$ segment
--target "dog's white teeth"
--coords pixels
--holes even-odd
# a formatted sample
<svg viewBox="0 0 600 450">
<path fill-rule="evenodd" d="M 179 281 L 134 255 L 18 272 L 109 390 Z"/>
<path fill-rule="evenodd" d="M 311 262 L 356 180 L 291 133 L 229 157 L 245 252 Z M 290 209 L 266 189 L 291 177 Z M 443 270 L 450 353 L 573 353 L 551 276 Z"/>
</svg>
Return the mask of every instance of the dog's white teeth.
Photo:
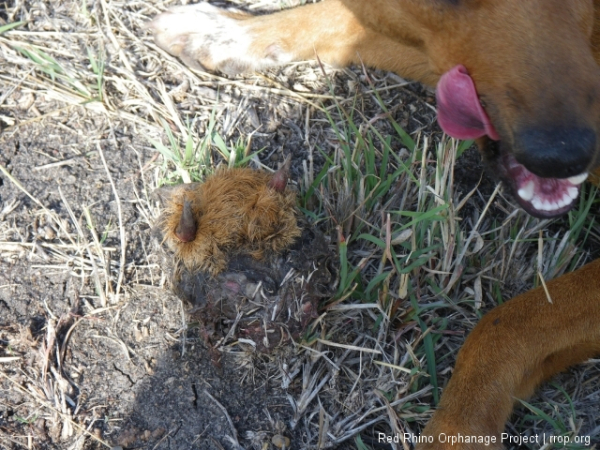
<svg viewBox="0 0 600 450">
<path fill-rule="evenodd" d="M 545 200 L 547 201 L 543 201 L 542 206 L 542 210 L 549 211 L 551 211 L 555 209 L 552 202 Z"/>
<path fill-rule="evenodd" d="M 532 180 L 526 185 L 518 190 L 518 194 L 522 199 L 526 201 L 530 201 L 533 199 L 534 195 L 534 190 L 535 184 Z"/>
<path fill-rule="evenodd" d="M 573 200 L 577 198 L 579 193 L 579 189 L 575 187 L 568 187 L 567 192 L 568 196 Z"/>
<path fill-rule="evenodd" d="M 566 193 L 565 194 L 562 199 L 558 202 L 558 207 L 561 208 L 571 203 L 572 200 L 570 196 Z"/>
<path fill-rule="evenodd" d="M 576 185 L 582 184 L 588 177 L 588 173 L 582 173 L 582 174 L 568 178 L 568 180 L 571 184 Z"/>
<path fill-rule="evenodd" d="M 536 195 L 535 190 L 535 182 L 532 180 L 518 190 L 517 195 L 523 200 L 530 203 L 536 210 L 551 212 L 557 211 L 567 206 L 572 204 L 574 200 L 578 197 L 580 188 L 577 185 L 563 186 L 562 197 L 558 199 L 552 199 L 544 198 L 544 196 Z M 573 184 L 580 184 L 584 181 L 588 174 L 587 173 L 568 179 Z"/>
<path fill-rule="evenodd" d="M 536 209 L 542 211 L 547 211 L 549 212 L 556 211 L 566 206 L 571 204 L 573 200 L 569 193 L 565 193 L 562 199 L 557 201 L 543 200 L 539 197 L 535 196 L 530 200 L 531 205 Z"/>
</svg>

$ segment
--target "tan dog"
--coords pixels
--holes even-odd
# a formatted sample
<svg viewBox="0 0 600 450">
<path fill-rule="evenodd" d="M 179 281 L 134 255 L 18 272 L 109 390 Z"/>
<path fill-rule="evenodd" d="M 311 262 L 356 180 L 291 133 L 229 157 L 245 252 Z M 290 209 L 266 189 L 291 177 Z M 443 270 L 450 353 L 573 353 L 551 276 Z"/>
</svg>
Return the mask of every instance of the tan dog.
<svg viewBox="0 0 600 450">
<path fill-rule="evenodd" d="M 174 8 L 156 18 L 151 25 L 158 45 L 190 64 L 228 73 L 257 70 L 295 60 L 311 59 L 317 54 L 322 61 L 341 66 L 361 62 L 437 87 L 439 123 L 448 134 L 461 139 L 475 138 L 484 157 L 524 209 L 537 217 L 554 217 L 571 209 L 588 174 L 600 166 L 600 0 L 328 0 L 262 17 L 224 11 L 205 3 Z M 600 353 L 600 261 L 596 261 L 547 285 L 554 302 L 550 304 L 542 290 L 530 291 L 491 311 L 470 335 L 459 354 L 454 374 L 443 394 L 440 407 L 422 434 L 433 440 L 419 449 L 503 449 L 500 438 L 515 399 L 529 396 L 540 382 L 569 366 Z M 497 440 L 492 445 L 465 443 L 451 447 L 442 437 L 459 435 L 490 436 Z"/>
</svg>

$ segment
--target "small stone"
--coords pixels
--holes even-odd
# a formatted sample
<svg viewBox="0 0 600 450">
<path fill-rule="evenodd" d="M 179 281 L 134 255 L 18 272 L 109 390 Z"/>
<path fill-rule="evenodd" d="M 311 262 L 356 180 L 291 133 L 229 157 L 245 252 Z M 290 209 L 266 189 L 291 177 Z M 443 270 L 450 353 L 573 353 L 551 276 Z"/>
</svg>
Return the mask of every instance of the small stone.
<svg viewBox="0 0 600 450">
<path fill-rule="evenodd" d="M 47 240 L 52 240 L 56 238 L 56 234 L 55 230 L 51 227 L 47 225 L 47 226 L 44 227 L 44 238 Z"/>
<path fill-rule="evenodd" d="M 137 427 L 132 427 L 122 432 L 117 439 L 117 443 L 122 447 L 132 447 L 139 437 L 140 431 Z"/>
<path fill-rule="evenodd" d="M 272 444 L 278 448 L 283 448 L 285 445 L 285 448 L 289 448 L 291 443 L 290 439 L 284 436 L 277 434 L 276 433 L 271 440 Z"/>
<path fill-rule="evenodd" d="M 163 427 L 157 427 L 152 433 L 152 439 L 155 440 L 160 438 L 166 433 L 166 429 Z"/>
</svg>

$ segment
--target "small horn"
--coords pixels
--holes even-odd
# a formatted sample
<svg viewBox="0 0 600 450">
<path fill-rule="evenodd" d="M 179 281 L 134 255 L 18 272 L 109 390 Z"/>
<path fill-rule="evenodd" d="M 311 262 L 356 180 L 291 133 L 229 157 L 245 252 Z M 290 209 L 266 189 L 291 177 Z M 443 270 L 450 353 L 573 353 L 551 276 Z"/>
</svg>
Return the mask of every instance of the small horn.
<svg viewBox="0 0 600 450">
<path fill-rule="evenodd" d="M 268 183 L 268 187 L 275 189 L 278 192 L 284 192 L 285 188 L 286 188 L 289 175 L 289 171 L 291 164 L 291 157 L 288 155 L 279 169 L 274 173 L 272 178 Z"/>
<path fill-rule="evenodd" d="M 197 225 L 193 213 L 190 200 L 184 199 L 183 209 L 179 223 L 175 231 L 175 234 L 180 241 L 184 243 L 193 241 L 195 238 L 197 230 Z"/>
</svg>

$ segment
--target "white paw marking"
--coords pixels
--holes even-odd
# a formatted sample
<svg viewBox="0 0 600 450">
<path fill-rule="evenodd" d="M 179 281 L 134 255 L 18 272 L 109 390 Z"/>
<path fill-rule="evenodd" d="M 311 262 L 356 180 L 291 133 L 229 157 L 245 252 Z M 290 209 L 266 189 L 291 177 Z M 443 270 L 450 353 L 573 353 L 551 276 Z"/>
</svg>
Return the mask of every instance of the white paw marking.
<svg viewBox="0 0 600 450">
<path fill-rule="evenodd" d="M 226 16 L 222 10 L 207 3 L 201 3 L 185 6 L 174 7 L 156 17 L 150 25 L 157 43 L 160 47 L 174 55 L 179 57 L 187 64 L 193 66 L 201 65 L 209 69 L 218 70 L 228 74 L 260 70 L 269 67 L 291 61 L 291 56 L 282 52 L 280 46 L 274 43 L 265 48 L 256 48 L 253 44 L 252 32 L 249 26 L 242 21 Z"/>
</svg>

